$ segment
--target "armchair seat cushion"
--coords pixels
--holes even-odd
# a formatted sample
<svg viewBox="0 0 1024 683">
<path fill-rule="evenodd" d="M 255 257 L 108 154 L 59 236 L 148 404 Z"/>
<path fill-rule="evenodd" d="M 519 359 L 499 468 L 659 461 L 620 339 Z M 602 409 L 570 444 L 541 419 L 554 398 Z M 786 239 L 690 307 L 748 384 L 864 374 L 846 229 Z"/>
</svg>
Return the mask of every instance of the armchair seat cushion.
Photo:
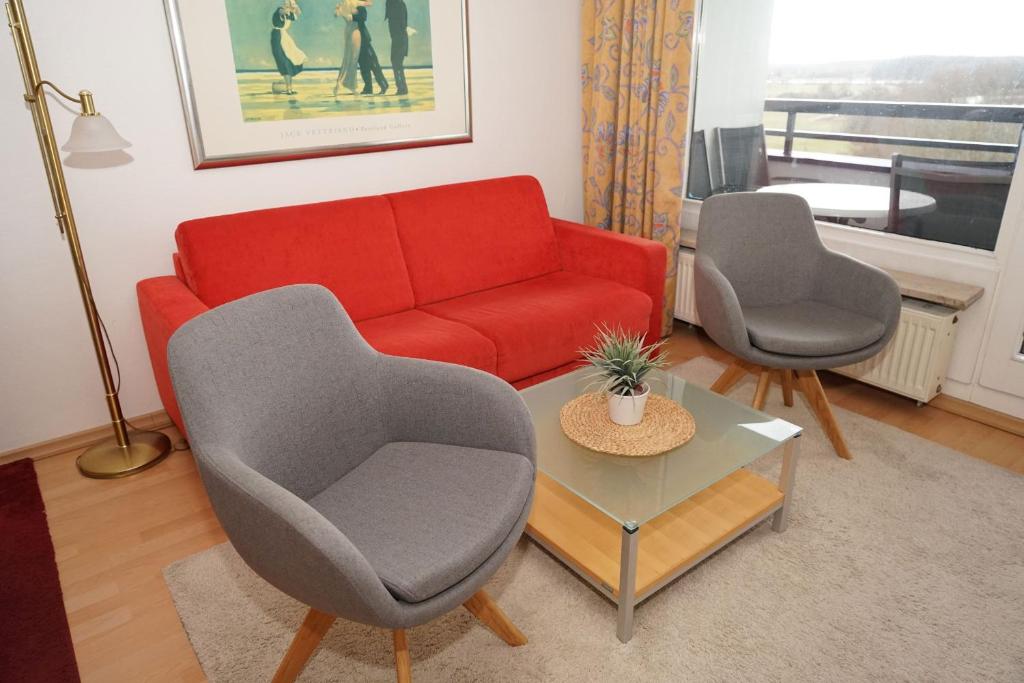
<svg viewBox="0 0 1024 683">
<path fill-rule="evenodd" d="M 603 323 L 612 327 L 621 326 L 627 331 L 645 333 L 648 329 L 653 304 L 650 296 L 639 290 L 608 280 L 564 271 L 560 271 L 528 280 L 471 294 L 423 307 L 429 313 L 470 327 L 493 341 L 497 350 L 497 375 L 509 382 L 515 382 L 569 363 L 579 358 L 578 349 L 593 344 L 595 325 Z"/>
<path fill-rule="evenodd" d="M 401 601 L 416 603 L 433 597 L 467 577 L 497 550 L 522 514 L 533 486 L 534 470 L 528 458 L 518 454 L 456 446 L 415 442 L 394 442 L 385 445 L 333 485 L 309 500 L 310 505 L 341 530 L 365 557 L 391 593 Z"/>
<path fill-rule="evenodd" d="M 495 343 L 467 326 L 431 315 L 417 309 L 357 322 L 356 327 L 365 340 L 378 351 L 385 354 L 447 362 L 475 368 L 494 374 L 497 366 Z"/>
<path fill-rule="evenodd" d="M 817 301 L 808 300 L 785 304 L 742 307 L 743 316 L 752 345 L 764 351 L 787 355 L 813 357 L 835 355 L 852 352 L 867 347 L 882 338 L 887 329 L 881 321 L 850 311 Z"/>
</svg>

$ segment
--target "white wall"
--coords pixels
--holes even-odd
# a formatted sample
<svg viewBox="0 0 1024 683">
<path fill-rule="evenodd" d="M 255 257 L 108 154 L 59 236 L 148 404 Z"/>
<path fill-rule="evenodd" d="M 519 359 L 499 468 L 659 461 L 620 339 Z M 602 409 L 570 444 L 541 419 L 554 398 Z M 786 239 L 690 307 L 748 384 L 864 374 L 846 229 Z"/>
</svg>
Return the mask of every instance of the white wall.
<svg viewBox="0 0 1024 683">
<path fill-rule="evenodd" d="M 27 11 L 43 76 L 70 90 L 93 89 L 98 107 L 133 144 L 134 163 L 114 169 L 66 171 L 96 298 L 116 346 L 124 377 L 121 399 L 127 416 L 142 414 L 160 408 L 141 329 L 134 287 L 140 278 L 170 273 L 174 227 L 182 220 L 211 214 L 369 194 L 516 173 L 532 173 L 542 181 L 553 215 L 579 220 L 583 214 L 580 164 L 579 3 L 533 0 L 511 3 L 473 0 L 469 9 L 475 142 L 470 144 L 193 172 L 162 2 L 115 0 L 98 12 L 96 2 L 30 2 Z M 11 40 L 0 38 L 0 146 L 3 150 L 0 184 L 3 211 L 0 245 L 0 452 L 103 424 L 108 420 L 100 381 L 66 244 L 58 235 L 30 116 L 20 96 L 23 89 Z M 50 100 L 59 140 L 64 140 L 73 117 Z"/>
</svg>

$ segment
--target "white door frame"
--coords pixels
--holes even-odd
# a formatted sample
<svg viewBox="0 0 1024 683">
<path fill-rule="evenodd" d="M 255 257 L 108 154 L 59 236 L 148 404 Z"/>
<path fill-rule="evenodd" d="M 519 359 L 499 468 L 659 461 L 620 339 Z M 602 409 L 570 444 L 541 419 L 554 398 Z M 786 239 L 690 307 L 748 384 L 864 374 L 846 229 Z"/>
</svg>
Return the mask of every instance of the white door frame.
<svg viewBox="0 0 1024 683">
<path fill-rule="evenodd" d="M 1021 346 L 1024 341 L 1024 163 L 1019 157 L 1000 232 L 1012 241 L 1004 255 L 1000 280 L 995 293 L 988 337 L 982 352 L 981 374 L 978 381 L 981 386 L 1024 399 L 1024 355 L 1021 351 Z"/>
</svg>

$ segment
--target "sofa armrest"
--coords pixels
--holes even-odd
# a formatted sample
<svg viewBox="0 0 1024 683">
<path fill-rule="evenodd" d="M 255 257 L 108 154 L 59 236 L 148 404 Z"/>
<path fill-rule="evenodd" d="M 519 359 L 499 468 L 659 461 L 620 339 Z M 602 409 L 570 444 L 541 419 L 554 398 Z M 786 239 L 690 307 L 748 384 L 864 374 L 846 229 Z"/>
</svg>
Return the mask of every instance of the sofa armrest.
<svg viewBox="0 0 1024 683">
<path fill-rule="evenodd" d="M 167 345 L 170 338 L 180 326 L 210 309 L 180 280 L 172 275 L 141 280 L 137 285 L 137 290 L 141 319 L 159 395 L 168 414 L 184 436 L 185 430 L 173 389 L 168 368 Z"/>
<path fill-rule="evenodd" d="M 649 295 L 653 303 L 647 335 L 648 342 L 661 338 L 664 293 L 668 256 L 665 246 L 655 241 L 614 233 L 589 226 L 558 219 L 553 219 L 563 270 L 610 280 L 639 290 Z"/>
</svg>

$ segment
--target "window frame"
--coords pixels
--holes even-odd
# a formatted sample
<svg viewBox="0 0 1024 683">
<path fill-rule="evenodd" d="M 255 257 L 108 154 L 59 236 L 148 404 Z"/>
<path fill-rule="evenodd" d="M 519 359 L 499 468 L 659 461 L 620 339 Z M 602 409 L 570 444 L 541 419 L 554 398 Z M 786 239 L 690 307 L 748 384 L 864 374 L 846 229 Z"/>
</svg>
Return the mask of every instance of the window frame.
<svg viewBox="0 0 1024 683">
<path fill-rule="evenodd" d="M 887 253 L 928 260 L 934 260 L 997 271 L 1007 260 L 1018 233 L 1024 234 L 1024 202 L 1014 200 L 1023 194 L 1024 153 L 1019 153 L 1017 159 L 995 247 L 992 251 L 971 247 L 830 222 L 816 219 L 819 233 L 826 242 L 852 243 L 869 252 Z M 694 131 L 695 113 L 697 106 L 697 85 L 706 37 L 704 0 L 695 0 L 695 27 L 689 82 L 690 93 L 685 148 L 689 150 Z M 684 230 L 697 230 L 701 200 L 688 198 L 689 166 L 689 153 L 683 155 L 683 178 L 682 189 L 683 209 L 680 226 Z"/>
</svg>

